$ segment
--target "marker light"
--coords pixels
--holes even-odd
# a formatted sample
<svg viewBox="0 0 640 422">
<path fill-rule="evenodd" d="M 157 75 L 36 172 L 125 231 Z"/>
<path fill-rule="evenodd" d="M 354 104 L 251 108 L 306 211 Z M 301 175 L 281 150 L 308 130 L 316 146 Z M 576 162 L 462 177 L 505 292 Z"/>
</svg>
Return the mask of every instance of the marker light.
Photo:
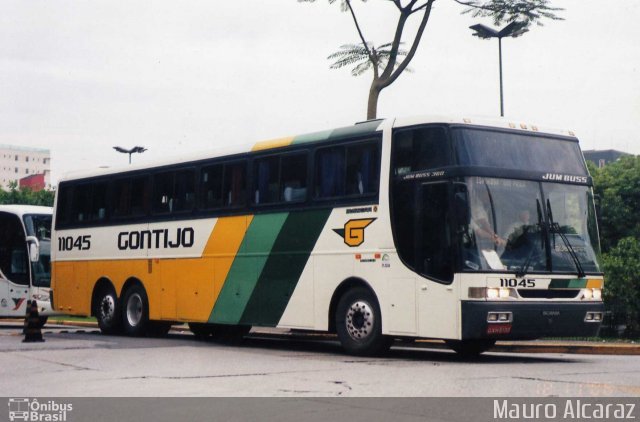
<svg viewBox="0 0 640 422">
<path fill-rule="evenodd" d="M 598 288 L 594 288 L 593 291 L 593 298 L 597 300 L 603 299 L 602 298 L 602 290 Z"/>
<path fill-rule="evenodd" d="M 494 299 L 498 298 L 500 293 L 500 289 L 496 288 L 488 288 L 486 294 L 487 292 L 487 298 L 490 299 Z"/>
<path fill-rule="evenodd" d="M 585 289 L 583 293 L 583 298 L 588 300 L 592 299 L 593 295 L 593 291 L 590 289 Z"/>
</svg>

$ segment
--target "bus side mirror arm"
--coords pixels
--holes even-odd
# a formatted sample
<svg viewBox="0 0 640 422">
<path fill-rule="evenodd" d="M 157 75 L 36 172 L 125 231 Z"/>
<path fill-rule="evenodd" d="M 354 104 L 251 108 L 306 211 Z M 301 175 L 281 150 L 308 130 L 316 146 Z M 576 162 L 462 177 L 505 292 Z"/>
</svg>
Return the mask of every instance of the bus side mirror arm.
<svg viewBox="0 0 640 422">
<path fill-rule="evenodd" d="M 39 251 L 40 247 L 38 239 L 34 236 L 27 236 L 26 241 L 28 245 L 29 255 L 30 260 L 33 264 L 34 263 L 39 261 Z"/>
</svg>

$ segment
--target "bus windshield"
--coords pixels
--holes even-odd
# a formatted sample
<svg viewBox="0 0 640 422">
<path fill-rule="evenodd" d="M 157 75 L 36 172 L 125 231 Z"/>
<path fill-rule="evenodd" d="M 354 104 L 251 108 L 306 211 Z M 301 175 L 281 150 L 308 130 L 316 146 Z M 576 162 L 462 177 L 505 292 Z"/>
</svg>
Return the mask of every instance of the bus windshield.
<svg viewBox="0 0 640 422">
<path fill-rule="evenodd" d="M 599 246 L 591 189 L 583 186 L 494 178 L 472 177 L 466 179 L 470 211 L 469 221 L 463 223 L 460 230 L 463 255 L 463 269 L 467 271 L 508 271 L 523 274 L 532 272 L 591 273 L 601 272 L 597 261 Z"/>
<path fill-rule="evenodd" d="M 50 252 L 51 246 L 51 232 L 52 216 L 41 214 L 30 214 L 24 216 L 24 222 L 28 236 L 34 236 L 38 239 L 40 247 L 39 254 L 39 261 L 31 263 L 32 271 L 32 285 L 39 287 L 49 287 L 51 279 Z"/>
</svg>

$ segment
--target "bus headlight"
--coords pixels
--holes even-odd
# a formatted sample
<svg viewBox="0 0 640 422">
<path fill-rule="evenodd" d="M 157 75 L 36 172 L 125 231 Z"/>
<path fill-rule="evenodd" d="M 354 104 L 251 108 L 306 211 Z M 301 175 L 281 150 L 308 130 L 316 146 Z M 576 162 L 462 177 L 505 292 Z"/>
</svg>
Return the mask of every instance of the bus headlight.
<svg viewBox="0 0 640 422">
<path fill-rule="evenodd" d="M 474 287 L 470 287 L 468 292 L 469 298 L 476 299 L 489 299 L 489 300 L 514 298 L 518 296 L 517 295 L 514 289 L 501 287 L 501 288 L 496 287 L 484 288 Z"/>
<path fill-rule="evenodd" d="M 48 302 L 50 298 L 50 295 L 48 294 L 35 294 L 31 297 L 34 299 L 40 301 L 46 301 Z"/>
<path fill-rule="evenodd" d="M 592 299 L 597 300 L 601 300 L 602 298 L 602 289 L 600 288 L 587 288 L 585 289 L 584 289 L 582 298 L 586 300 L 590 300 Z"/>
<path fill-rule="evenodd" d="M 488 288 L 486 291 L 486 298 L 491 299 L 496 299 L 499 297 L 500 293 L 500 289 L 496 288 Z"/>
</svg>

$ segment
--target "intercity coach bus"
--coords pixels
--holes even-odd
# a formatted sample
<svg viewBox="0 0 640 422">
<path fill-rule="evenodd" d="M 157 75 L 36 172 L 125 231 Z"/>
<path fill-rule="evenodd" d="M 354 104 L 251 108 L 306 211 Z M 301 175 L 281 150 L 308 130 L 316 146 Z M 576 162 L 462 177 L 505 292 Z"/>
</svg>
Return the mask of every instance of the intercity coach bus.
<svg viewBox="0 0 640 422">
<path fill-rule="evenodd" d="M 39 313 L 39 326 L 44 325 L 52 312 L 50 301 L 50 254 L 52 211 L 50 207 L 19 205 L 0 205 L 0 318 L 26 318 L 28 301 L 36 301 Z"/>
<path fill-rule="evenodd" d="M 377 354 L 388 348 L 394 338 L 443 338 L 457 353 L 480 354 L 500 339 L 531 339 L 543 336 L 596 336 L 603 318 L 603 275 L 598 264 L 599 244 L 590 178 L 575 134 L 502 121 L 441 118 L 401 118 L 363 122 L 349 127 L 260 143 L 225 154 L 203 154 L 154 165 L 131 166 L 121 170 L 104 169 L 63 179 L 57 189 L 53 246 L 53 304 L 61 313 L 96 316 L 102 332 L 138 335 L 166 333 L 171 322 L 187 322 L 196 335 L 241 334 L 256 326 L 335 332 L 349 354 Z"/>
</svg>

